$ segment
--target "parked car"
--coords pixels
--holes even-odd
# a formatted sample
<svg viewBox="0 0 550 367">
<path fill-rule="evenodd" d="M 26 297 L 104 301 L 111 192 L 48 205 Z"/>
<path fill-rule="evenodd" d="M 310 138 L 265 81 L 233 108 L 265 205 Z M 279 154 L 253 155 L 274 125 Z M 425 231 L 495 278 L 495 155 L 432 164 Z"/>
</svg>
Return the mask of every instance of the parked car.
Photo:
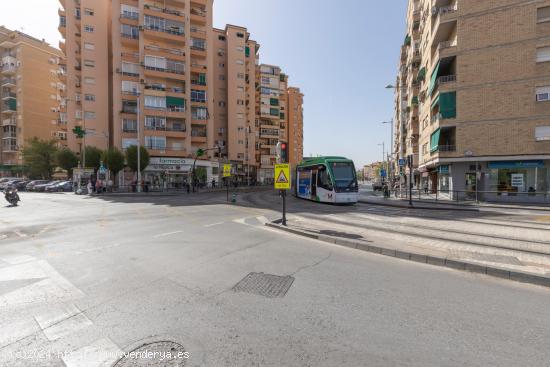
<svg viewBox="0 0 550 367">
<path fill-rule="evenodd" d="M 47 180 L 33 180 L 28 183 L 25 188 L 26 188 L 27 191 L 34 191 L 35 186 L 40 185 L 47 184 L 51 182 Z"/>
<path fill-rule="evenodd" d="M 22 179 L 13 179 L 11 180 L 5 181 L 1 183 L 0 184 L 0 190 L 3 190 L 7 188 L 7 187 L 14 186 L 18 183 L 24 180 Z"/>
<path fill-rule="evenodd" d="M 21 180 L 23 181 L 19 181 L 16 185 L 17 190 L 19 191 L 23 191 L 25 190 L 27 185 L 30 181 L 28 180 Z"/>
<path fill-rule="evenodd" d="M 33 189 L 33 191 L 38 192 L 44 192 L 47 186 L 49 186 L 61 182 L 59 181 L 48 181 L 47 183 L 43 184 L 35 185 Z"/>
<path fill-rule="evenodd" d="M 62 181 L 57 183 L 56 183 L 46 186 L 44 191 L 47 192 L 67 192 L 72 191 L 72 182 L 70 181 Z"/>
</svg>

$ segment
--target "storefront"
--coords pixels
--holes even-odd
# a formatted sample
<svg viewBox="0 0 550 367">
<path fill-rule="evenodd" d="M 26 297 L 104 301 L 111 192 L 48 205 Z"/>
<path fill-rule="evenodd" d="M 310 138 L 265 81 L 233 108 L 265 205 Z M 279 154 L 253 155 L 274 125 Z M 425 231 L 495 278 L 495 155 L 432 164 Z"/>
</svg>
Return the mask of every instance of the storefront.
<svg viewBox="0 0 550 367">
<path fill-rule="evenodd" d="M 549 165 L 542 160 L 531 160 L 529 161 L 497 161 L 488 163 L 489 175 L 489 190 L 497 193 L 500 195 L 509 195 L 517 193 L 549 193 Z"/>
<path fill-rule="evenodd" d="M 183 189 L 186 183 L 191 183 L 192 172 L 194 159 L 162 157 L 152 157 L 148 166 L 144 171 L 142 176 L 144 181 L 148 183 L 153 190 L 174 189 Z M 210 184 L 214 178 L 217 184 L 219 180 L 219 162 L 215 161 L 197 160 L 195 169 L 202 184 Z"/>
<path fill-rule="evenodd" d="M 439 191 L 444 192 L 449 192 L 451 189 L 451 183 L 450 166 L 448 165 L 442 165 L 437 168 L 437 185 Z"/>
</svg>

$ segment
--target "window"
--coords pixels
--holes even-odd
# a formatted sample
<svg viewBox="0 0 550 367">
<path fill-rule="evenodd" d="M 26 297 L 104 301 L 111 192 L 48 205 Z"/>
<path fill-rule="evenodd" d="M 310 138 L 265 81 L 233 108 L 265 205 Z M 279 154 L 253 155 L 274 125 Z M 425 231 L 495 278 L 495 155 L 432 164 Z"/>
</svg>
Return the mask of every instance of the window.
<svg viewBox="0 0 550 367">
<path fill-rule="evenodd" d="M 137 132 L 137 120 L 131 119 L 123 119 L 122 122 L 122 126 L 123 132 Z"/>
<path fill-rule="evenodd" d="M 139 71 L 140 65 L 134 63 L 122 62 L 122 66 L 121 70 L 123 75 L 134 76 L 139 76 Z"/>
<path fill-rule="evenodd" d="M 245 79 L 245 74 L 243 73 L 238 73 L 237 76 L 238 79 Z"/>
<path fill-rule="evenodd" d="M 145 136 L 145 144 L 146 148 L 150 149 L 161 150 L 165 150 L 166 148 L 166 137 L 156 136 Z"/>
<path fill-rule="evenodd" d="M 220 41 L 225 41 L 226 39 L 226 37 L 222 35 L 219 35 L 218 38 Z"/>
<path fill-rule="evenodd" d="M 206 101 L 206 91 L 200 90 L 191 90 L 191 101 L 194 102 L 198 102 L 205 103 Z"/>
<path fill-rule="evenodd" d="M 191 41 L 191 48 L 193 49 L 202 50 L 206 50 L 206 41 L 202 39 L 198 39 L 192 38 Z"/>
<path fill-rule="evenodd" d="M 145 15 L 144 20 L 144 26 L 146 29 L 178 35 L 184 35 L 184 23 L 153 16 Z"/>
<path fill-rule="evenodd" d="M 149 69 L 158 70 L 165 70 L 167 67 L 167 62 L 166 58 L 162 57 L 150 56 L 145 56 L 145 67 Z"/>
<path fill-rule="evenodd" d="M 239 60 L 241 59 L 237 60 L 236 59 L 236 63 L 239 65 L 244 65 L 244 60 Z"/>
<path fill-rule="evenodd" d="M 95 67 L 95 61 L 93 60 L 84 60 L 84 66 L 89 67 Z"/>
<path fill-rule="evenodd" d="M 239 32 L 235 35 L 239 38 L 244 38 L 244 34 L 240 32 Z"/>
<path fill-rule="evenodd" d="M 537 21 L 539 22 L 543 22 L 550 21 L 550 6 L 545 6 L 547 7 L 542 7 L 537 9 Z"/>
<path fill-rule="evenodd" d="M 82 111 L 80 110 L 76 110 L 75 113 L 75 118 L 78 119 L 82 119 Z"/>
<path fill-rule="evenodd" d="M 237 119 L 244 119 L 244 115 L 245 114 L 239 113 L 235 116 L 237 116 Z"/>
<path fill-rule="evenodd" d="M 91 77 L 85 77 L 84 79 L 84 83 L 86 84 L 95 85 L 96 83 L 95 78 Z"/>
<path fill-rule="evenodd" d="M 223 75 L 219 75 L 219 80 L 224 81 L 225 80 L 225 76 Z"/>
<path fill-rule="evenodd" d="M 138 27 L 125 24 L 121 24 L 121 36 L 126 38 L 137 39 L 139 38 L 139 29 Z"/>
<path fill-rule="evenodd" d="M 85 8 L 84 10 L 84 14 L 87 16 L 94 16 L 94 10 L 89 8 Z"/>
<path fill-rule="evenodd" d="M 122 92 L 124 93 L 136 95 L 138 94 L 139 86 L 137 82 L 129 81 L 124 81 L 126 80 L 122 81 Z"/>
<path fill-rule="evenodd" d="M 95 120 L 96 116 L 96 113 L 91 111 L 85 111 L 84 116 L 86 120 Z"/>
<path fill-rule="evenodd" d="M 94 94 L 85 94 L 85 101 L 94 102 L 95 102 L 96 98 Z"/>
<path fill-rule="evenodd" d="M 93 33 L 94 31 L 94 26 L 89 25 L 85 25 L 84 30 L 85 32 L 89 33 Z"/>
<path fill-rule="evenodd" d="M 333 187 L 331 179 L 327 169 L 325 166 L 321 166 L 323 167 L 318 170 L 317 177 L 317 184 L 318 186 L 327 190 L 332 191 Z"/>
<path fill-rule="evenodd" d="M 78 6 L 76 9 L 75 7 L 75 17 L 78 19 L 82 18 L 81 17 L 81 10 Z"/>
<path fill-rule="evenodd" d="M 537 87 L 536 90 L 536 101 L 539 102 L 546 101 L 550 101 L 550 86 L 546 86 L 542 87 Z"/>
<path fill-rule="evenodd" d="M 87 50 L 93 50 L 95 49 L 95 45 L 93 43 L 85 42 L 84 44 L 84 48 Z"/>
<path fill-rule="evenodd" d="M 146 116 L 145 121 L 145 128 L 148 129 L 152 130 L 159 129 L 164 129 L 166 125 L 166 119 L 165 117 L 151 116 Z"/>
<path fill-rule="evenodd" d="M 219 107 L 226 107 L 226 102 L 222 101 L 221 101 L 218 103 Z"/>
<path fill-rule="evenodd" d="M 192 119 L 197 120 L 207 120 L 208 118 L 208 112 L 206 108 L 202 107 L 192 107 Z"/>
<path fill-rule="evenodd" d="M 220 64 L 219 62 L 219 67 L 222 68 L 226 67 L 225 66 L 225 63 L 221 62 Z"/>
<path fill-rule="evenodd" d="M 136 21 L 139 17 L 139 9 L 135 7 L 124 4 L 122 4 L 121 7 L 121 16 L 124 18 L 132 19 L 136 19 Z"/>
<path fill-rule="evenodd" d="M 422 148 L 422 154 L 424 155 L 428 154 L 428 143 L 427 143 L 423 145 Z"/>
<path fill-rule="evenodd" d="M 240 86 L 238 86 L 237 89 L 238 92 L 244 92 L 244 87 Z"/>
<path fill-rule="evenodd" d="M 240 99 L 237 99 L 237 105 L 244 105 L 245 103 L 245 101 Z"/>
<path fill-rule="evenodd" d="M 166 107 L 166 97 L 152 96 L 147 96 L 146 94 L 145 99 L 145 106 L 146 108 L 159 109 L 165 109 Z"/>
<path fill-rule="evenodd" d="M 540 47 L 542 48 L 537 48 L 537 55 L 536 62 L 545 62 L 550 61 L 550 47 Z"/>
<path fill-rule="evenodd" d="M 550 126 L 537 126 L 535 130 L 535 137 L 536 141 L 550 141 Z"/>
<path fill-rule="evenodd" d="M 125 149 L 129 148 L 131 146 L 137 146 L 138 142 L 137 139 L 133 139 L 123 138 L 122 141 L 122 148 Z"/>
</svg>

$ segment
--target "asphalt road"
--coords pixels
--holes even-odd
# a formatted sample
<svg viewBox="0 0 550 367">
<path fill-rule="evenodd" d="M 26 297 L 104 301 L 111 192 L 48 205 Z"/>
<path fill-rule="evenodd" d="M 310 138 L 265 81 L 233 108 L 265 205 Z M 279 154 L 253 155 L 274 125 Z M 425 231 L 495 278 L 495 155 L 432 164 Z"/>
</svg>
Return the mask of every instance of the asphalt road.
<svg viewBox="0 0 550 367">
<path fill-rule="evenodd" d="M 547 366 L 550 355 L 548 344 L 550 337 L 550 294 L 547 289 L 365 253 L 267 229 L 262 223 L 276 218 L 277 197 L 271 192 L 240 195 L 236 206 L 225 204 L 225 193 L 153 198 L 81 197 L 70 194 L 22 194 L 22 206 L 15 208 L 0 207 L 0 366 L 108 366 L 116 362 L 113 355 L 159 340 L 178 342 L 189 354 L 188 366 Z M 290 213 L 312 212 L 347 215 L 356 211 L 424 220 L 421 214 L 390 209 L 320 205 L 289 199 Z M 250 273 L 263 273 L 280 277 L 263 277 L 248 287 L 233 288 Z"/>
</svg>

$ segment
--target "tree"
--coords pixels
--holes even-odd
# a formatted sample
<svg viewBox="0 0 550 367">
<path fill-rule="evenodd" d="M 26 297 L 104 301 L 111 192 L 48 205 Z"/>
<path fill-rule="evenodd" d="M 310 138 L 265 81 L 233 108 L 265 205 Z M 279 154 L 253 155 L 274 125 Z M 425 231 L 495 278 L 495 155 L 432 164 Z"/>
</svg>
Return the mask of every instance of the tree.
<svg viewBox="0 0 550 367">
<path fill-rule="evenodd" d="M 115 147 L 109 149 L 103 152 L 102 159 L 103 162 L 113 175 L 114 178 L 125 166 L 125 156 L 120 150 Z"/>
<path fill-rule="evenodd" d="M 103 151 L 96 147 L 92 146 L 86 146 L 84 152 L 85 150 L 85 166 L 88 168 L 93 168 L 96 170 L 98 170 L 100 166 L 101 160 L 102 155 Z"/>
<path fill-rule="evenodd" d="M 73 168 L 77 166 L 79 161 L 78 157 L 74 152 L 67 148 L 62 148 L 56 152 L 55 159 L 56 164 L 60 167 L 68 172 L 69 176 L 72 176 L 72 172 Z"/>
<path fill-rule="evenodd" d="M 48 141 L 39 139 L 35 137 L 28 141 L 27 145 L 24 147 L 22 152 L 24 163 L 27 168 L 30 178 L 50 179 L 51 178 L 56 165 L 55 158 L 57 150 L 54 140 Z"/>
<path fill-rule="evenodd" d="M 127 148 L 126 153 L 126 159 L 128 167 L 134 172 L 137 172 L 138 169 L 137 164 L 137 146 L 133 145 Z M 140 146 L 140 167 L 142 172 L 148 165 L 150 161 L 150 157 L 148 151 L 142 146 Z"/>
</svg>

